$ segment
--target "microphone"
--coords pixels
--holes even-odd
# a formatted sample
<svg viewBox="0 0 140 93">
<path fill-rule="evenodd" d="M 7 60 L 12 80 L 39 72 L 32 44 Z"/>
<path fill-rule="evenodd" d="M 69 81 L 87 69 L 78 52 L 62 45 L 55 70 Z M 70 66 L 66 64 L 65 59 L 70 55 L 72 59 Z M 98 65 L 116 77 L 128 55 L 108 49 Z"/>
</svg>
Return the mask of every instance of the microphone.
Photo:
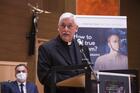
<svg viewBox="0 0 140 93">
<path fill-rule="evenodd" d="M 78 45 L 81 47 L 83 47 L 83 41 L 82 43 L 81 39 L 77 39 Z"/>
</svg>

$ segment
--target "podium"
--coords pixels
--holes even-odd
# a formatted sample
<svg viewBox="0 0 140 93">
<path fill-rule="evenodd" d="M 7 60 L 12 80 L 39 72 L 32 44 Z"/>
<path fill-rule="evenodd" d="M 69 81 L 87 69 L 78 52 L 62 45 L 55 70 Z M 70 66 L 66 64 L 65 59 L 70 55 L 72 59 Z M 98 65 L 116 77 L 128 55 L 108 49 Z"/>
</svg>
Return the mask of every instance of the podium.
<svg viewBox="0 0 140 93">
<path fill-rule="evenodd" d="M 64 87 L 62 86 L 69 87 L 80 87 L 85 88 L 85 74 L 83 73 L 84 74 L 80 74 L 76 76 L 70 78 L 57 83 L 56 86 L 57 86 Z M 92 72 L 91 74 L 91 79 L 89 80 L 93 81 L 96 79 L 92 76 Z"/>
<path fill-rule="evenodd" d="M 70 78 L 57 83 L 56 86 L 57 86 L 64 87 L 62 86 L 69 87 L 85 87 L 85 74 L 81 74 Z"/>
<path fill-rule="evenodd" d="M 107 72 L 98 72 L 96 73 L 97 75 L 98 80 L 99 78 L 100 83 L 94 83 L 97 84 L 97 87 L 96 87 L 91 84 L 91 86 L 90 89 L 91 87 L 90 93 L 137 93 L 134 89 L 133 91 L 133 87 L 132 82 L 133 78 L 136 78 L 136 75 L 130 74 L 117 73 Z M 85 88 L 85 74 L 81 74 L 70 78 L 57 83 L 56 86 L 65 87 L 80 87 Z M 92 80 L 96 80 L 94 79 L 96 78 L 92 77 L 92 73 L 91 72 L 91 77 L 90 82 L 92 82 Z M 97 91 L 94 91 L 96 90 L 92 88 L 97 88 Z"/>
<path fill-rule="evenodd" d="M 130 74 L 128 69 L 127 71 L 128 73 L 123 73 L 123 70 L 120 70 L 119 73 L 114 73 L 112 71 L 108 72 L 110 71 L 104 72 L 106 71 L 102 72 L 96 72 L 97 76 L 98 81 L 99 79 L 99 83 L 96 79 L 96 78 L 92 77 L 94 73 L 93 74 L 87 64 L 83 64 L 85 65 L 68 66 L 66 66 L 60 67 L 62 66 L 54 67 L 52 71 L 53 75 L 51 91 L 51 93 L 55 93 L 55 88 L 56 86 L 63 87 L 77 87 L 81 88 L 79 87 L 85 88 L 85 93 L 138 93 L 136 88 L 136 92 L 132 91 L 134 90 L 131 83 L 132 83 L 133 78 L 135 78 L 138 76 L 132 73 L 131 72 Z M 59 82 L 57 83 L 55 83 L 55 79 L 56 77 L 55 75 L 57 71 L 76 70 L 78 69 L 84 69 L 85 71 L 85 73 L 75 76 Z M 97 90 L 94 89 L 94 92 L 93 89 L 93 88 L 97 88 Z M 115 72 L 115 70 L 113 71 Z M 136 85 L 135 87 L 137 87 Z"/>
<path fill-rule="evenodd" d="M 92 93 L 90 92 L 91 88 L 91 71 L 88 64 L 84 64 L 80 65 L 68 66 L 56 66 L 52 67 L 52 74 L 51 89 L 51 93 L 56 93 L 56 86 L 67 87 L 84 87 L 85 89 L 85 93 Z M 59 82 L 56 84 L 55 79 L 56 77 L 57 79 L 56 74 L 56 72 L 63 71 L 73 70 L 77 70 L 80 69 L 84 70 L 84 73 L 73 77 L 67 79 L 63 81 Z"/>
</svg>

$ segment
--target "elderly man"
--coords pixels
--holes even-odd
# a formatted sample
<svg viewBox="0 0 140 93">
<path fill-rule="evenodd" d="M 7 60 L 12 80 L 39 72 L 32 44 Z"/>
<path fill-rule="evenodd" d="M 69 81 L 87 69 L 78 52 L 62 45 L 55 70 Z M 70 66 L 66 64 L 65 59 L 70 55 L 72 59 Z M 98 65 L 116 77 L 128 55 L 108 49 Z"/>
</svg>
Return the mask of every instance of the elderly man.
<svg viewBox="0 0 140 93">
<path fill-rule="evenodd" d="M 76 33 L 78 29 L 78 25 L 76 23 L 74 14 L 70 13 L 66 12 L 68 13 L 64 13 L 60 16 L 58 24 L 58 29 L 59 35 L 54 39 L 40 46 L 39 50 L 38 63 L 38 75 L 40 82 L 44 85 L 44 89 L 45 93 L 50 93 L 51 85 L 50 87 L 52 74 L 50 70 L 52 66 L 63 66 L 78 65 L 82 64 L 82 57 L 80 52 L 80 48 L 78 44 L 76 39 L 74 39 L 75 31 Z M 76 70 L 74 71 L 65 71 L 57 72 L 56 75 L 56 83 L 65 79 L 67 79 L 71 77 L 79 74 L 83 72 L 82 71 Z M 57 86 L 56 91 L 56 93 L 84 93 L 84 91 L 82 89 L 81 91 L 77 89 L 69 88 L 58 88 Z M 83 48 L 86 55 L 89 60 L 90 60 L 88 48 L 85 45 Z"/>
</svg>

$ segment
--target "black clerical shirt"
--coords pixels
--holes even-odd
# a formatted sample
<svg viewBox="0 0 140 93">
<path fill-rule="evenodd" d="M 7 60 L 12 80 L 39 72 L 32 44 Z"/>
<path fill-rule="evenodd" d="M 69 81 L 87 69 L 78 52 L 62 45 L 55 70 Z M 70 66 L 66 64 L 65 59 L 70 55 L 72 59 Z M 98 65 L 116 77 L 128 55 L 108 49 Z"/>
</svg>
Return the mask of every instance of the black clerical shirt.
<svg viewBox="0 0 140 93">
<path fill-rule="evenodd" d="M 75 51 L 75 46 L 73 42 L 72 41 L 71 45 L 68 45 L 69 53 L 71 60 L 72 64 L 75 64 L 76 62 L 76 51 L 75 53 L 76 49 Z"/>
</svg>

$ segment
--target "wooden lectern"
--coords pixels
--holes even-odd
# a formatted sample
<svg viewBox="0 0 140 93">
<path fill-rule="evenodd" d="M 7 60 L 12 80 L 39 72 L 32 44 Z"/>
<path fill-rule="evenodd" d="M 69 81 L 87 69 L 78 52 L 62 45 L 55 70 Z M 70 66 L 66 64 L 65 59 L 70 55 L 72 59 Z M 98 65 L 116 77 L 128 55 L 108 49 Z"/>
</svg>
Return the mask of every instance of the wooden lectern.
<svg viewBox="0 0 140 93">
<path fill-rule="evenodd" d="M 62 86 L 69 87 L 85 87 L 85 74 L 80 74 L 80 75 L 72 77 L 63 81 L 57 83 L 56 86 L 59 86 L 64 87 Z"/>
<path fill-rule="evenodd" d="M 91 93 L 91 71 L 88 64 L 83 64 L 81 65 L 67 66 L 56 66 L 52 68 L 52 72 L 53 74 L 52 78 L 53 78 L 51 82 L 51 93 L 56 93 L 56 88 L 55 90 L 56 86 L 67 87 L 84 87 L 85 89 L 85 93 Z M 72 77 L 63 81 L 59 82 L 56 84 L 55 82 L 55 78 L 58 78 L 55 76 L 57 71 L 63 71 L 74 70 L 78 70 L 76 69 L 81 69 L 85 70 L 85 73 Z"/>
<path fill-rule="evenodd" d="M 62 86 L 69 87 L 85 87 L 85 74 L 84 73 L 79 75 L 78 75 L 70 78 L 57 83 L 56 86 L 57 86 L 64 87 Z M 91 80 L 95 80 L 94 76 L 93 78 L 92 76 L 92 72 L 91 75 Z"/>
</svg>

